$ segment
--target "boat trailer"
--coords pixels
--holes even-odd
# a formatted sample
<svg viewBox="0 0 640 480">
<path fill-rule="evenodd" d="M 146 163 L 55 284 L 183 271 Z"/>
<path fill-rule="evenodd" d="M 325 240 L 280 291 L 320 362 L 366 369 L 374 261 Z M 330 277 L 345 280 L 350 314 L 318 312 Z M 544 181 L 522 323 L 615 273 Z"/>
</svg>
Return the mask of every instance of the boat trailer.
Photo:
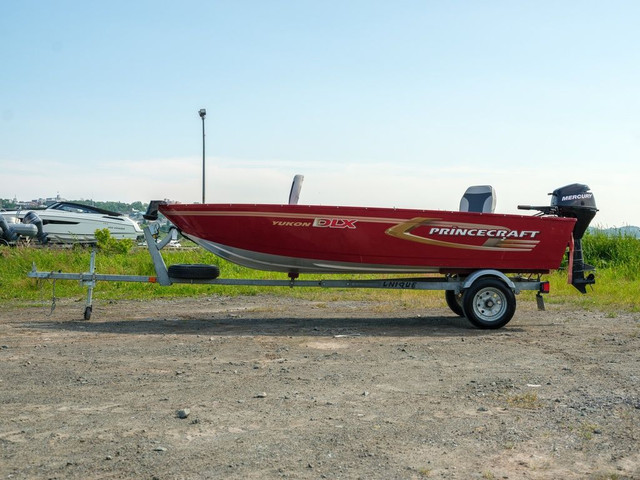
<svg viewBox="0 0 640 480">
<path fill-rule="evenodd" d="M 146 244 L 152 259 L 155 272 L 154 276 L 98 274 L 95 269 L 96 249 L 91 252 L 89 271 L 84 273 L 65 273 L 60 271 L 42 272 L 33 265 L 28 277 L 39 279 L 66 280 L 80 281 L 81 285 L 87 288 L 84 319 L 90 320 L 93 307 L 93 291 L 99 281 L 153 283 L 163 286 L 178 284 L 196 284 L 238 286 L 283 287 L 358 288 L 409 290 L 444 290 L 447 304 L 454 313 L 469 320 L 476 328 L 495 329 L 504 326 L 511 320 L 516 308 L 515 295 L 524 290 L 537 291 L 536 299 L 539 310 L 544 310 L 543 293 L 549 293 L 549 282 L 541 280 L 539 275 L 535 277 L 508 277 L 500 271 L 489 269 L 478 270 L 467 276 L 449 275 L 442 277 L 420 277 L 404 278 L 325 280 L 299 280 L 297 274 L 290 272 L 288 280 L 242 279 L 218 278 L 219 270 L 216 265 L 190 264 L 171 265 L 167 267 L 160 252 L 172 240 L 171 230 L 162 240 L 158 240 L 159 228 L 155 223 L 143 227 Z"/>
</svg>

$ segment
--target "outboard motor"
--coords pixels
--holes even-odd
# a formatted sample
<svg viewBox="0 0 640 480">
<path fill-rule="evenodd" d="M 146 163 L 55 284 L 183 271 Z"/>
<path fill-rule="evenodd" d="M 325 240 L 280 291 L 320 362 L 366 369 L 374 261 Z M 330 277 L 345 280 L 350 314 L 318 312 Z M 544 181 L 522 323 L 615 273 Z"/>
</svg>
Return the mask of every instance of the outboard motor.
<svg viewBox="0 0 640 480">
<path fill-rule="evenodd" d="M 166 202 L 162 200 L 152 200 L 149 204 L 147 210 L 143 216 L 144 219 L 150 221 L 158 221 L 158 210 L 160 205 L 166 204 Z"/>
<path fill-rule="evenodd" d="M 0 213 L 0 238 L 7 242 L 7 243 L 11 243 L 17 241 L 18 235 Z"/>
<path fill-rule="evenodd" d="M 569 282 L 582 293 L 586 293 L 586 285 L 595 284 L 595 279 L 592 272 L 585 276 L 585 272 L 594 270 L 593 266 L 584 263 L 581 241 L 591 221 L 598 210 L 596 206 L 594 196 L 587 185 L 581 184 L 570 184 L 555 190 L 550 194 L 552 198 L 549 207 L 518 206 L 519 209 L 531 209 L 538 210 L 545 214 L 549 214 L 577 219 L 573 232 L 573 244 L 569 259 L 570 275 Z"/>
<path fill-rule="evenodd" d="M 12 244 L 18 240 L 20 236 L 25 237 L 36 237 L 43 245 L 48 240 L 47 235 L 43 230 L 43 222 L 34 212 L 30 211 L 24 217 L 21 223 L 12 223 L 8 222 L 0 214 L 0 238 L 4 239 L 6 242 Z"/>
<path fill-rule="evenodd" d="M 36 235 L 35 235 L 40 243 L 43 244 L 47 243 L 48 239 L 47 234 L 43 230 L 43 222 L 37 214 L 33 211 L 29 211 L 23 218 L 22 223 L 29 225 L 34 225 L 37 231 Z"/>
<path fill-rule="evenodd" d="M 586 293 L 586 285 L 595 283 L 594 274 L 590 273 L 585 278 L 585 272 L 594 270 L 593 266 L 584 263 L 581 241 L 590 223 L 597 211 L 594 197 L 587 185 L 579 184 L 572 184 L 557 189 L 552 192 L 551 207 L 556 209 L 556 214 L 561 217 L 571 217 L 577 219 L 573 232 L 573 252 L 570 258 L 570 283 L 582 293 Z"/>
</svg>

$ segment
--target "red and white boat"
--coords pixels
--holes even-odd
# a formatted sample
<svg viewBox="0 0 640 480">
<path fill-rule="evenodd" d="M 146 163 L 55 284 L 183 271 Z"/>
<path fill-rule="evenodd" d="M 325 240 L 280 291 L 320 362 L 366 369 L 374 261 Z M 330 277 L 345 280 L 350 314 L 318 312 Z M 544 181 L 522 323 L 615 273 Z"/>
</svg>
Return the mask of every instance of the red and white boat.
<svg viewBox="0 0 640 480">
<path fill-rule="evenodd" d="M 229 261 L 255 269 L 287 272 L 291 275 L 302 273 L 438 273 L 465 275 L 481 269 L 492 269 L 509 273 L 546 273 L 559 267 L 568 246 L 573 247 L 580 239 L 596 211 L 593 195 L 586 185 L 573 184 L 553 191 L 551 206 L 522 208 L 539 210 L 539 215 L 522 215 L 452 211 L 283 204 L 159 204 L 158 208 L 185 236 L 204 248 Z M 574 257 L 574 267 L 582 268 L 581 249 L 579 259 Z"/>
</svg>

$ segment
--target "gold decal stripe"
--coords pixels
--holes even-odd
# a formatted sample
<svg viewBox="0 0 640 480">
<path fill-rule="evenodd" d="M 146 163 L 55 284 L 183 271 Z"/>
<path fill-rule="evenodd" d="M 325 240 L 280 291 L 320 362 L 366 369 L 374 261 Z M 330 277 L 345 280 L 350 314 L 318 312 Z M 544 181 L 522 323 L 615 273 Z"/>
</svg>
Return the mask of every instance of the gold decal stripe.
<svg viewBox="0 0 640 480">
<path fill-rule="evenodd" d="M 437 219 L 422 218 L 418 217 L 411 220 L 387 229 L 385 233 L 399 239 L 437 246 L 449 248 L 470 250 L 493 251 L 531 251 L 539 241 L 533 240 L 519 240 L 510 238 L 500 242 L 495 246 L 492 245 L 495 237 L 488 239 L 491 243 L 482 245 L 471 245 L 462 243 L 458 243 L 422 237 L 412 234 L 411 231 L 418 227 L 423 226 L 444 225 L 448 227 L 452 226 L 451 222 L 442 222 Z M 460 228 L 478 228 L 480 225 L 472 224 L 455 224 Z M 493 229 L 511 230 L 505 227 L 492 226 L 483 226 Z"/>
</svg>

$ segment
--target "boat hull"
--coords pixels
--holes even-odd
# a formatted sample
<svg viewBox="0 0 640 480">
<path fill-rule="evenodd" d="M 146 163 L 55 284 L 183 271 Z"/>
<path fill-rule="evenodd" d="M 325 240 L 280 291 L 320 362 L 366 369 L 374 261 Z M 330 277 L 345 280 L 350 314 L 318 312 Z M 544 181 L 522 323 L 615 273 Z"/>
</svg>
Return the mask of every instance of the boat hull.
<svg viewBox="0 0 640 480">
<path fill-rule="evenodd" d="M 76 213 L 45 209 L 43 210 L 33 210 L 43 222 L 43 228 L 49 242 L 69 244 L 76 243 L 96 243 L 95 230 L 108 229 L 112 237 L 117 240 L 128 239 L 135 240 L 142 236 L 143 232 L 135 222 L 124 216 L 112 216 L 100 214 Z M 30 209 L 18 212 L 7 212 L 6 214 L 19 224 Z"/>
<path fill-rule="evenodd" d="M 487 268 L 520 273 L 544 273 L 558 268 L 570 242 L 575 219 L 550 216 L 534 216 L 425 210 L 303 205 L 171 204 L 159 206 L 160 210 L 183 234 L 211 252 L 235 263 L 255 269 L 299 273 L 464 273 Z"/>
<path fill-rule="evenodd" d="M 111 217 L 103 215 L 83 214 L 72 216 L 66 214 L 60 215 L 56 212 L 50 212 L 46 214 L 39 215 L 43 221 L 43 228 L 48 237 L 49 241 L 56 243 L 96 243 L 96 238 L 95 234 L 96 230 L 108 229 L 112 237 L 117 240 L 129 239 L 134 241 L 142 236 L 142 231 L 135 222 L 125 217 Z"/>
</svg>

